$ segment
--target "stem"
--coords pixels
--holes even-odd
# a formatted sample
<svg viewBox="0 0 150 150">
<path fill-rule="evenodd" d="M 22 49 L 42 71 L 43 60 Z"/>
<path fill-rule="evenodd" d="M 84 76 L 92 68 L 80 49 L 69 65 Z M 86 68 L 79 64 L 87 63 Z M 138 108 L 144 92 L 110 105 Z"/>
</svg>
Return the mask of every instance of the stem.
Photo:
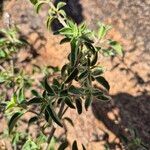
<svg viewBox="0 0 150 150">
<path fill-rule="evenodd" d="M 14 81 L 14 59 L 13 57 L 10 61 L 11 68 L 11 72 L 13 77 L 13 83 Z M 15 91 L 15 87 L 14 85 L 12 91 L 13 89 L 13 94 Z"/>
<path fill-rule="evenodd" d="M 67 25 L 66 22 L 65 22 L 63 17 L 61 15 L 57 14 L 57 18 L 59 21 L 63 26 L 64 27 L 68 26 Z M 53 3 L 54 2 L 50 2 L 49 5 L 51 9 L 56 10 L 56 8 Z"/>
<path fill-rule="evenodd" d="M 46 150 L 49 150 L 50 146 L 50 143 L 53 136 L 55 132 L 56 128 L 53 126 L 50 132 L 47 143 L 48 143 L 47 148 L 46 146 Z"/>
<path fill-rule="evenodd" d="M 14 62 L 13 57 L 10 61 L 11 67 L 11 71 L 13 77 L 14 75 Z"/>
<path fill-rule="evenodd" d="M 65 27 L 67 27 L 67 25 L 65 21 L 64 22 L 64 18 L 63 18 L 59 15 L 58 14 L 58 19 L 61 24 Z"/>
</svg>

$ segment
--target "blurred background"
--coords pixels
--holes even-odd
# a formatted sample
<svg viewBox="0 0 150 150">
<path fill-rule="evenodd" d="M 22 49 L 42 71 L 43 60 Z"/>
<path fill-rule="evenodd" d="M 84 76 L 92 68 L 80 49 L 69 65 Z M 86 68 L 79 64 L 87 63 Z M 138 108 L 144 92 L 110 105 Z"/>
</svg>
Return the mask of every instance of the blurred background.
<svg viewBox="0 0 150 150">
<path fill-rule="evenodd" d="M 108 36 L 118 41 L 123 45 L 124 53 L 124 57 L 100 57 L 99 62 L 107 69 L 104 75 L 109 82 L 111 87 L 110 94 L 114 100 L 108 103 L 93 102 L 92 107 L 89 111 L 80 116 L 79 116 L 73 111 L 69 111 L 67 115 L 71 115 L 76 125 L 73 127 L 69 126 L 68 134 L 68 138 L 72 139 L 73 137 L 86 144 L 89 150 L 103 150 L 103 144 L 106 143 L 114 150 L 121 149 L 120 142 L 120 137 L 126 129 L 136 130 L 138 135 L 144 143 L 146 143 L 150 148 L 150 35 L 149 37 L 150 29 L 150 0 L 67 0 L 67 5 L 65 8 L 66 13 L 75 21 L 79 24 L 82 22 L 86 22 L 91 29 L 96 29 L 99 21 L 112 26 L 112 30 L 110 31 Z M 0 5 L 0 28 L 6 28 L 5 20 L 5 14 L 8 13 L 11 17 L 12 23 L 17 25 L 19 29 L 20 35 L 24 38 L 31 44 L 31 48 L 24 50 L 19 53 L 19 57 L 20 61 L 23 61 L 25 68 L 28 70 L 31 64 L 46 65 L 58 66 L 60 67 L 67 61 L 66 57 L 69 49 L 69 45 L 59 45 L 61 38 L 53 35 L 52 31 L 48 31 L 45 24 L 45 17 L 47 12 L 47 8 L 43 7 L 41 12 L 37 15 L 35 12 L 34 8 L 28 0 L 1 0 Z M 5 122 L 1 118 L 0 129 L 1 133 L 5 127 Z M 60 27 L 55 23 L 51 29 L 55 30 Z M 55 0 L 55 3 L 59 2 L 61 0 Z"/>
</svg>

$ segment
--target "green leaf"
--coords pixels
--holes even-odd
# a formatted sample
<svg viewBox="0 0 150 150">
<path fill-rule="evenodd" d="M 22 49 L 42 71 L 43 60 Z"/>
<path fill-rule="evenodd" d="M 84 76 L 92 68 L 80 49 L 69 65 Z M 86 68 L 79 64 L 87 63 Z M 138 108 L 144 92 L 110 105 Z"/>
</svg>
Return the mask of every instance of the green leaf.
<svg viewBox="0 0 150 150">
<path fill-rule="evenodd" d="M 82 93 L 82 89 L 80 88 L 74 87 L 76 86 L 71 85 L 68 90 L 69 93 L 76 94 L 81 94 Z"/>
<path fill-rule="evenodd" d="M 71 66 L 74 66 L 76 64 L 79 51 L 78 43 L 77 45 L 76 43 L 76 39 L 72 39 L 71 44 L 71 52 L 70 56 L 71 60 Z"/>
<path fill-rule="evenodd" d="M 61 86 L 58 80 L 54 78 L 53 81 L 53 85 L 57 85 L 55 86 L 60 87 Z"/>
<path fill-rule="evenodd" d="M 65 19 L 67 17 L 66 12 L 62 9 L 60 10 L 59 11 L 60 16 L 61 14 Z"/>
<path fill-rule="evenodd" d="M 80 98 L 76 98 L 75 101 L 78 114 L 81 114 L 82 112 L 82 100 Z"/>
<path fill-rule="evenodd" d="M 46 25 L 48 30 L 50 30 L 51 23 L 52 23 L 55 18 L 53 17 L 48 17 L 46 21 Z"/>
<path fill-rule="evenodd" d="M 52 90 L 52 86 L 51 88 L 47 81 L 47 78 L 45 78 L 44 82 L 44 86 L 46 90 L 49 94 L 50 96 L 54 96 L 55 94 L 53 88 Z"/>
<path fill-rule="evenodd" d="M 65 150 L 68 146 L 69 145 L 68 141 L 64 141 L 63 144 L 62 142 L 58 149 L 59 150 Z"/>
<path fill-rule="evenodd" d="M 78 27 L 76 23 L 74 23 L 73 30 L 73 36 L 76 37 L 78 36 Z"/>
<path fill-rule="evenodd" d="M 11 101 L 7 103 L 6 110 L 10 109 L 16 106 L 16 103 L 13 101 Z"/>
<path fill-rule="evenodd" d="M 61 35 L 65 35 L 68 36 L 73 35 L 72 30 L 70 27 L 65 27 L 61 29 L 60 28 L 59 32 Z"/>
<path fill-rule="evenodd" d="M 39 1 L 37 0 L 30 0 L 30 2 L 34 5 Z"/>
<path fill-rule="evenodd" d="M 1 75 L 0 78 L 0 84 L 4 83 L 6 80 L 6 78 L 5 77 Z"/>
<path fill-rule="evenodd" d="M 49 117 L 50 117 L 48 112 L 46 108 L 44 113 L 45 115 L 45 119 L 48 123 L 49 121 Z"/>
<path fill-rule="evenodd" d="M 68 38 L 63 38 L 60 42 L 60 44 L 63 44 L 67 42 L 70 42 L 70 39 Z"/>
<path fill-rule="evenodd" d="M 47 97 L 47 91 L 45 89 L 42 94 L 42 97 L 46 99 Z"/>
<path fill-rule="evenodd" d="M 42 5 L 47 2 L 45 1 L 40 1 L 36 3 L 35 6 L 36 12 L 39 13 L 39 9 L 40 10 Z"/>
<path fill-rule="evenodd" d="M 98 96 L 103 94 L 103 92 L 98 89 L 95 89 L 95 87 L 92 91 L 92 95 L 94 96 Z"/>
<path fill-rule="evenodd" d="M 69 19 L 68 18 L 67 23 L 71 29 L 75 27 L 74 26 L 75 22 L 73 20 Z"/>
<path fill-rule="evenodd" d="M 65 83 L 69 83 L 70 82 L 74 79 L 75 79 L 75 78 L 78 74 L 79 70 L 78 72 L 78 68 L 75 68 L 68 77 L 65 81 Z"/>
<path fill-rule="evenodd" d="M 68 96 L 68 90 L 66 88 L 65 90 L 61 90 L 59 94 L 60 97 Z"/>
<path fill-rule="evenodd" d="M 84 35 L 83 34 L 82 39 L 85 39 L 83 40 L 87 43 L 94 43 L 90 38 Z"/>
<path fill-rule="evenodd" d="M 97 62 L 98 58 L 98 54 L 99 53 L 95 52 L 90 64 L 92 66 L 94 66 Z"/>
<path fill-rule="evenodd" d="M 41 95 L 37 92 L 39 91 L 37 91 L 33 89 L 34 90 L 31 90 L 32 95 L 37 96 L 35 97 L 40 97 Z"/>
<path fill-rule="evenodd" d="M 17 96 L 16 92 L 15 92 L 12 97 L 10 101 L 7 103 L 6 110 L 10 109 L 16 106 L 17 102 Z"/>
<path fill-rule="evenodd" d="M 80 74 L 78 78 L 79 80 L 84 79 L 86 79 L 88 76 L 88 71 L 86 70 Z"/>
<path fill-rule="evenodd" d="M 100 26 L 98 30 L 98 38 L 101 39 L 105 37 L 109 29 L 110 31 L 111 27 L 111 26 L 103 24 L 100 23 L 99 26 Z"/>
<path fill-rule="evenodd" d="M 28 139 L 23 146 L 21 150 L 39 150 L 37 144 L 30 139 Z"/>
<path fill-rule="evenodd" d="M 59 2 L 57 5 L 57 10 L 58 10 L 65 6 L 67 4 L 64 2 Z"/>
<path fill-rule="evenodd" d="M 51 87 L 56 95 L 57 94 L 58 94 L 60 90 L 60 88 L 59 90 L 60 86 L 58 87 L 59 86 L 53 85 Z M 53 96 L 55 96 L 49 93 L 48 95 Z"/>
<path fill-rule="evenodd" d="M 107 31 L 106 27 L 103 25 L 101 25 L 98 31 L 98 38 L 101 39 L 106 35 Z"/>
<path fill-rule="evenodd" d="M 71 99 L 72 98 L 66 97 L 64 100 L 64 101 L 70 108 L 75 109 L 75 107 Z"/>
<path fill-rule="evenodd" d="M 47 109 L 46 108 L 44 113 L 45 115 L 45 119 L 49 124 L 50 127 L 52 123 L 52 119 Z"/>
<path fill-rule="evenodd" d="M 86 111 L 87 111 L 92 102 L 92 98 L 93 100 L 92 95 L 88 95 L 86 98 L 85 103 L 85 107 Z"/>
<path fill-rule="evenodd" d="M 96 99 L 104 101 L 109 101 L 111 98 L 110 97 L 103 94 L 99 94 L 96 98 Z"/>
<path fill-rule="evenodd" d="M 0 50 L 0 58 L 4 58 L 7 57 L 7 53 L 3 50 Z"/>
<path fill-rule="evenodd" d="M 92 70 L 92 74 L 95 78 L 95 76 L 100 76 L 104 71 L 102 67 L 97 67 Z"/>
<path fill-rule="evenodd" d="M 67 73 L 68 65 L 66 64 L 62 67 L 61 72 L 61 76 L 64 77 L 65 77 L 66 73 Z"/>
<path fill-rule="evenodd" d="M 116 41 L 114 41 L 110 40 L 109 42 L 110 46 L 114 49 L 117 54 L 122 55 L 123 54 L 123 50 L 121 45 Z"/>
<path fill-rule="evenodd" d="M 38 97 L 35 97 L 26 102 L 27 105 L 40 104 L 42 103 L 42 98 Z"/>
<path fill-rule="evenodd" d="M 94 55 L 96 51 L 95 48 L 91 43 L 85 42 L 85 45 Z"/>
<path fill-rule="evenodd" d="M 25 100 L 24 88 L 22 88 L 24 87 L 20 88 L 18 92 L 18 96 L 17 99 L 19 104 L 23 101 Z"/>
<path fill-rule="evenodd" d="M 50 105 L 49 104 L 46 108 L 47 111 L 55 123 L 57 123 L 60 127 L 64 127 L 63 126 L 61 122 L 60 119 L 56 113 L 53 108 L 54 107 Z"/>
<path fill-rule="evenodd" d="M 110 87 L 109 83 L 107 81 L 104 77 L 101 76 L 94 78 L 104 87 L 109 91 Z"/>
<path fill-rule="evenodd" d="M 62 119 L 68 121 L 74 128 L 74 123 L 73 122 L 69 117 L 66 117 Z"/>
<path fill-rule="evenodd" d="M 20 112 L 16 112 L 11 118 L 9 121 L 8 125 L 9 129 L 9 133 L 12 133 L 10 132 L 14 129 L 13 128 L 18 120 L 18 119 L 24 114 Z"/>
<path fill-rule="evenodd" d="M 49 145 L 50 145 L 49 149 L 47 150 L 55 150 L 57 141 L 56 142 L 56 138 L 53 136 Z"/>
<path fill-rule="evenodd" d="M 77 142 L 76 139 L 73 143 L 72 148 L 72 150 L 78 150 Z"/>
<path fill-rule="evenodd" d="M 28 125 L 30 125 L 37 121 L 38 121 L 38 117 L 37 116 L 33 116 L 35 117 L 30 118 L 28 122 Z"/>
</svg>

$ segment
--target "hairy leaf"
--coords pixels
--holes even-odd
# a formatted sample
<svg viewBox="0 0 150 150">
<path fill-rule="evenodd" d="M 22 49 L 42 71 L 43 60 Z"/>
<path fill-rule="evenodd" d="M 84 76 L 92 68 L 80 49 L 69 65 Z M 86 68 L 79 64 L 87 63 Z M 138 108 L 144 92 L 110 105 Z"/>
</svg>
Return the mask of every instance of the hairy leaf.
<svg viewBox="0 0 150 150">
<path fill-rule="evenodd" d="M 86 70 L 80 74 L 78 78 L 79 80 L 87 78 L 88 74 L 88 71 Z"/>
<path fill-rule="evenodd" d="M 62 67 L 61 72 L 61 76 L 64 77 L 65 77 L 66 71 L 67 73 L 68 65 L 66 64 Z"/>
<path fill-rule="evenodd" d="M 50 96 L 54 96 L 55 94 L 53 88 L 52 90 L 52 86 L 51 88 L 47 81 L 47 78 L 45 78 L 44 82 L 44 86 L 46 90 L 49 94 Z"/>
<path fill-rule="evenodd" d="M 67 4 L 64 2 L 59 2 L 57 5 L 57 10 L 58 10 L 65 6 Z"/>
<path fill-rule="evenodd" d="M 98 89 L 93 89 L 92 92 L 93 97 L 94 96 L 98 96 L 103 94 L 103 92 Z"/>
<path fill-rule="evenodd" d="M 110 97 L 103 94 L 98 94 L 100 95 L 97 95 L 96 99 L 104 101 L 109 101 L 111 98 Z"/>
<path fill-rule="evenodd" d="M 38 121 L 38 117 L 37 116 L 33 116 L 35 117 L 30 118 L 28 122 L 28 125 L 30 125 L 37 121 Z"/>
<path fill-rule="evenodd" d="M 95 76 L 99 76 L 104 72 L 103 68 L 99 67 L 98 67 L 94 68 L 94 70 L 92 71 L 92 75 Z"/>
<path fill-rule="evenodd" d="M 107 81 L 104 77 L 101 76 L 94 78 L 104 87 L 109 91 L 110 87 L 109 83 Z"/>
<path fill-rule="evenodd" d="M 32 91 L 31 89 L 31 93 L 35 96 L 38 97 L 42 96 L 38 93 L 39 92 L 33 89 Z"/>
<path fill-rule="evenodd" d="M 71 99 L 72 98 L 66 97 L 64 100 L 64 101 L 70 108 L 75 109 L 75 107 Z"/>
<path fill-rule="evenodd" d="M 50 105 L 49 104 L 46 108 L 47 111 L 55 123 L 57 123 L 60 127 L 64 127 L 63 126 L 60 119 L 56 113 L 53 108 L 54 107 Z"/>
<path fill-rule="evenodd" d="M 91 61 L 91 64 L 89 65 L 93 66 L 97 63 L 98 57 L 98 53 L 96 51 Z"/>
<path fill-rule="evenodd" d="M 76 94 L 81 94 L 82 93 L 82 89 L 80 88 L 74 87 L 76 86 L 71 85 L 68 90 L 69 93 Z"/>
<path fill-rule="evenodd" d="M 66 117 L 62 119 L 68 121 L 74 128 L 74 123 L 73 122 L 69 117 Z"/>
<path fill-rule="evenodd" d="M 59 96 L 61 97 L 68 96 L 68 90 L 66 89 L 61 91 L 60 90 Z"/>
<path fill-rule="evenodd" d="M 74 78 L 78 75 L 78 71 L 79 72 L 77 68 L 75 68 L 68 77 L 65 82 L 65 83 L 69 83 L 70 82 L 74 79 L 76 79 Z"/>
<path fill-rule="evenodd" d="M 20 112 L 16 112 L 11 118 L 9 121 L 8 125 L 9 129 L 9 133 L 12 133 L 10 132 L 14 129 L 13 128 L 15 125 L 17 121 L 17 120 L 24 114 Z"/>
<path fill-rule="evenodd" d="M 40 104 L 42 103 L 42 98 L 38 97 L 35 97 L 26 102 L 27 105 Z"/>
</svg>

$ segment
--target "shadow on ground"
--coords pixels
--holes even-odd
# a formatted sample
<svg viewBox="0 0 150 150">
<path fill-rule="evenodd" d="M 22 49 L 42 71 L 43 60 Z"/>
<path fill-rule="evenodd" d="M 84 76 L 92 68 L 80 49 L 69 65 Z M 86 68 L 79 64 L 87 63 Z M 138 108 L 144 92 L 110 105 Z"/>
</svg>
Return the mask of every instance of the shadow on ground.
<svg viewBox="0 0 150 150">
<path fill-rule="evenodd" d="M 93 102 L 92 107 L 92 109 L 93 113 L 98 120 L 102 121 L 107 128 L 117 136 L 122 139 L 122 135 L 126 135 L 125 129 L 133 129 L 137 131 L 138 137 L 140 137 L 143 142 L 143 143 L 147 144 L 148 147 L 150 147 L 150 142 L 149 144 L 150 138 L 150 95 L 144 94 L 142 94 L 138 96 L 133 96 L 127 93 L 119 93 L 117 94 L 112 96 L 113 99 L 112 102 L 106 103 L 98 101 Z M 118 115 L 114 114 L 114 119 L 110 119 L 108 116 L 108 113 L 111 112 L 113 113 L 113 109 L 114 111 L 117 107 L 119 109 L 119 113 Z M 111 146 L 115 146 L 114 142 Z M 119 119 L 120 117 L 120 121 Z"/>
<path fill-rule="evenodd" d="M 65 2 L 66 2 L 66 6 L 63 7 L 65 8 L 63 8 L 67 15 L 69 17 L 78 24 L 81 24 L 79 23 L 83 22 L 84 18 L 82 12 L 83 11 L 82 6 L 80 3 L 80 0 L 55 0 L 54 3 L 56 6 L 60 1 Z M 59 23 L 58 22 L 57 20 L 54 20 L 52 26 L 52 30 L 55 31 L 56 31 L 62 27 L 63 26 Z"/>
</svg>

